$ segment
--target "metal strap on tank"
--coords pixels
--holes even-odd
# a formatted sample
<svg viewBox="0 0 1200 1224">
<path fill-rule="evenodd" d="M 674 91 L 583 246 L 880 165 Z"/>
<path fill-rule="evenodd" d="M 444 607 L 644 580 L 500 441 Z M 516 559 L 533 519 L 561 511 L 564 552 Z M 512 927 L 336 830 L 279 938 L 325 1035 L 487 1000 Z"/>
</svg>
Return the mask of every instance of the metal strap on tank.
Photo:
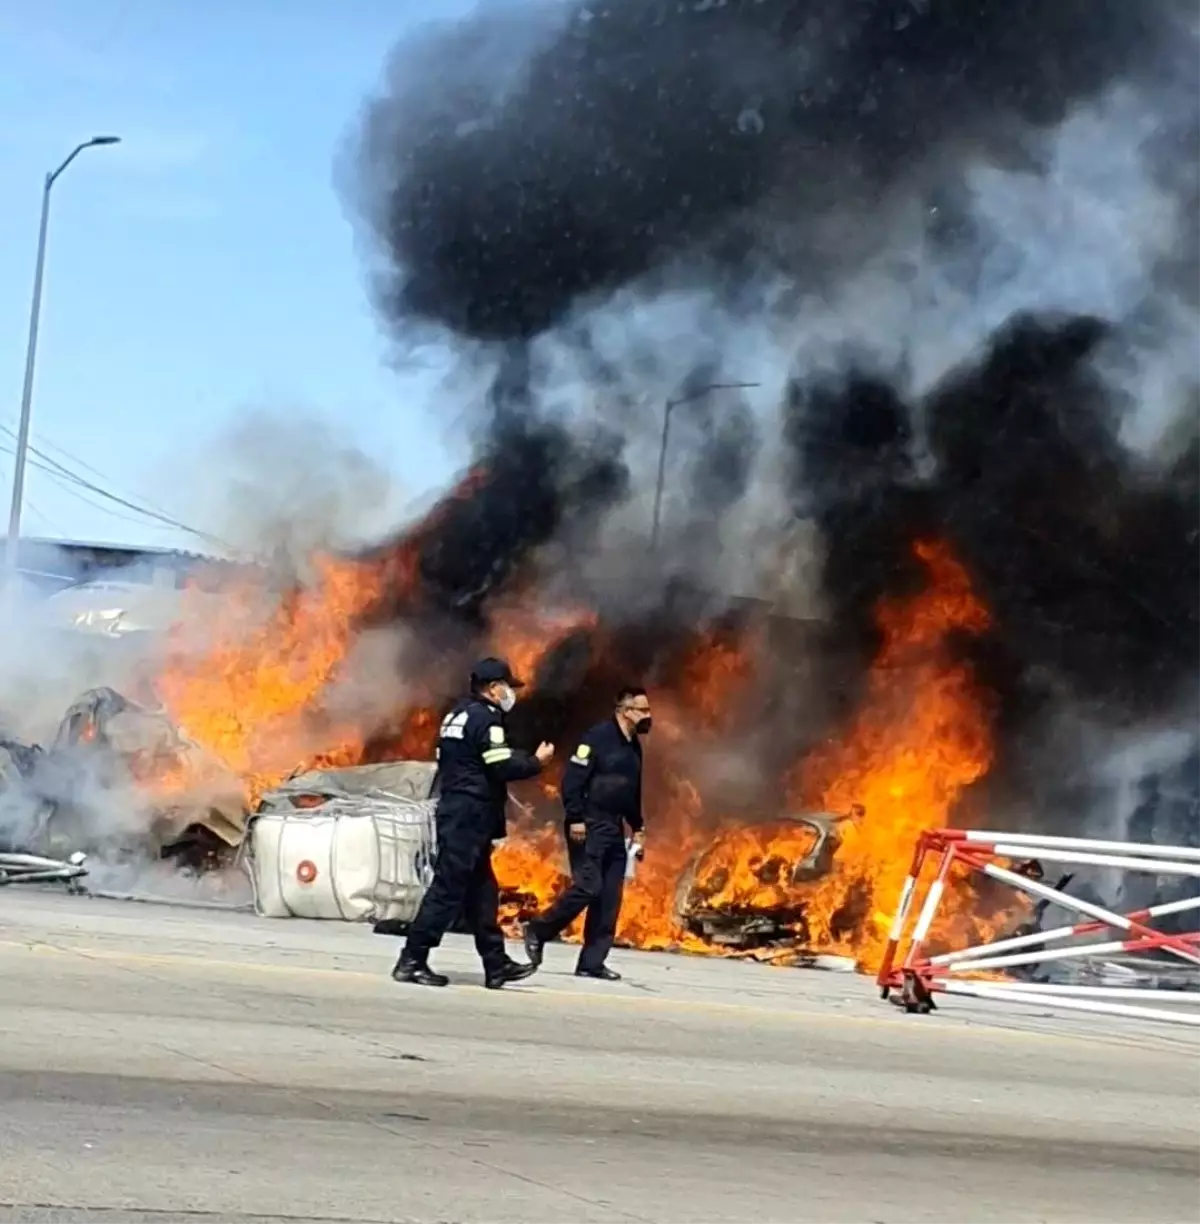
<svg viewBox="0 0 1200 1224">
<path fill-rule="evenodd" d="M 348 920 L 347 916 L 341 902 L 339 894 L 337 868 L 339 815 L 334 815 L 331 839 L 330 870 L 330 883 L 334 899 L 340 918 L 344 921 Z"/>
<path fill-rule="evenodd" d="M 377 814 L 372 813 L 371 817 L 373 830 L 376 841 L 378 859 L 381 870 L 379 874 L 383 874 L 384 858 L 384 848 L 380 828 L 380 820 Z M 373 908 L 371 918 L 377 921 L 380 917 L 380 908 L 379 887 L 381 882 L 378 875 L 375 882 L 375 894 L 372 899 Z"/>
<path fill-rule="evenodd" d="M 262 909 L 260 892 L 257 881 L 256 861 L 251 844 L 256 823 L 253 818 L 248 822 L 246 835 L 238 848 L 235 862 L 248 876 L 251 888 L 253 904 L 255 913 L 261 915 Z"/>
<path fill-rule="evenodd" d="M 282 817 L 281 833 L 276 854 L 277 891 L 284 907 L 291 916 L 296 916 L 286 898 L 286 894 L 282 884 L 283 875 L 282 870 L 283 859 L 282 846 L 283 837 L 286 832 L 288 818 L 285 813 Z"/>
</svg>

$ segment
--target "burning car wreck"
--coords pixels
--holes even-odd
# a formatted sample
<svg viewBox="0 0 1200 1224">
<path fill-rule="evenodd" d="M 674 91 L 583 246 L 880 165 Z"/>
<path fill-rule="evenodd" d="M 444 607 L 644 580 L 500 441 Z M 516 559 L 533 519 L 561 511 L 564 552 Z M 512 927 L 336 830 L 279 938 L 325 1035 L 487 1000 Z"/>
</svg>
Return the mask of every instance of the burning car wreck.
<svg viewBox="0 0 1200 1224">
<path fill-rule="evenodd" d="M 805 886 L 823 878 L 832 870 L 842 821 L 850 818 L 829 813 L 809 813 L 771 824 L 725 829 L 691 861 L 679 878 L 674 903 L 674 918 L 681 931 L 718 946 L 740 949 L 755 947 L 807 947 L 808 941 L 805 920 Z M 744 864 L 747 840 L 755 843 Z"/>
</svg>

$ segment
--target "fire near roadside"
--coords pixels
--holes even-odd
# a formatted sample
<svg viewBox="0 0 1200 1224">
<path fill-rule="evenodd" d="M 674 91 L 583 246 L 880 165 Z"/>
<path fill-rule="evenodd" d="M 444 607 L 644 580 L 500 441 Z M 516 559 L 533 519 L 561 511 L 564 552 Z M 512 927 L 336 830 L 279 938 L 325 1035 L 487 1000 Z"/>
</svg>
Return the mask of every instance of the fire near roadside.
<svg viewBox="0 0 1200 1224">
<path fill-rule="evenodd" d="M 861 706 L 845 726 L 790 765 L 776 781 L 778 801 L 751 815 L 726 813 L 707 799 L 703 761 L 734 733 L 730 712 L 763 669 L 777 664 L 753 627 L 732 638 L 697 629 L 667 685 L 654 690 L 658 726 L 646 769 L 649 852 L 637 879 L 628 885 L 618 940 L 632 947 L 722 953 L 727 945 L 705 937 L 686 921 L 688 898 L 702 897 L 706 911 L 734 914 L 744 922 L 775 918 L 777 944 L 850 954 L 866 969 L 877 963 L 916 831 L 949 822 L 961 793 L 988 772 L 992 759 L 988 703 L 954 649 L 955 637 L 983 633 L 990 619 L 959 562 L 942 542 L 918 541 L 913 548 L 924 570 L 924 589 L 877 607 L 882 646 L 867 675 Z M 420 696 L 392 711 L 383 730 L 331 712 L 327 700 L 372 613 L 385 602 L 419 629 L 420 579 L 411 552 L 438 512 L 382 557 L 367 561 L 319 560 L 314 583 L 279 598 L 246 581 L 226 593 L 221 622 L 208 628 L 206 649 L 184 648 L 185 623 L 157 686 L 179 727 L 241 777 L 250 807 L 264 790 L 300 768 L 431 756 L 440 706 L 454 691 L 438 691 L 437 669 L 415 674 L 408 691 Z M 509 926 L 545 904 L 562 882 L 565 867 L 553 774 L 520 795 L 524 810 L 496 859 Z M 602 652 L 606 628 L 590 608 L 542 608 L 533 590 L 498 595 L 483 635 L 487 647 L 533 679 L 556 646 L 580 634 Z M 787 816 L 807 812 L 831 813 L 837 832 L 821 871 L 796 872 L 819 840 L 812 826 Z M 977 923 L 964 896 L 956 921 Z"/>
</svg>

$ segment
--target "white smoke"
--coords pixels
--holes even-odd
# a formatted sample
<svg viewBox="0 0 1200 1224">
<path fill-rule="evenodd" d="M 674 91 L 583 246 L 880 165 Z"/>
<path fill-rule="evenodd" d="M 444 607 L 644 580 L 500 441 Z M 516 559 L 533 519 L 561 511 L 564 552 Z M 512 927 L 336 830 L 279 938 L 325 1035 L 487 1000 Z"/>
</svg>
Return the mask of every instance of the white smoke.
<svg viewBox="0 0 1200 1224">
<path fill-rule="evenodd" d="M 282 568 L 283 572 L 304 576 L 315 553 L 347 551 L 385 538 L 405 516 L 406 497 L 390 470 L 345 439 L 332 425 L 315 417 L 276 409 L 245 412 L 234 426 L 211 441 L 203 453 L 191 460 L 191 496 L 196 516 L 240 553 Z"/>
<path fill-rule="evenodd" d="M 196 561 L 197 589 L 144 586 L 141 574 L 92 575 L 96 587 L 71 590 L 49 602 L 33 589 L 12 588 L 2 606 L 4 634 L 0 634 L 0 733 L 12 742 L 0 783 L 0 844 L 63 856 L 81 848 L 89 853 L 89 885 L 104 892 L 239 903 L 247 899 L 240 871 L 199 874 L 158 859 L 158 801 L 116 761 L 86 753 L 52 751 L 65 712 L 85 691 L 108 687 L 136 702 L 145 713 L 134 715 L 133 739 L 152 737 L 159 721 L 164 742 L 175 736 L 169 712 L 159 706 L 154 684 L 168 662 L 204 660 L 218 638 L 229 647 L 250 641 L 278 611 L 283 597 L 320 580 L 313 556 L 354 550 L 392 534 L 405 515 L 402 492 L 383 466 L 339 438 L 332 426 L 278 412 L 258 412 L 213 441 L 178 474 L 177 488 L 192 492 L 187 519 L 231 545 L 238 564 L 228 569 Z M 382 726 L 409 697 L 399 670 L 400 636 L 389 629 L 359 637 L 327 696 L 325 715 L 334 726 L 353 727 L 365 738 Z M 314 727 L 312 752 L 330 747 Z M 28 778 L 17 769 L 17 757 L 34 763 Z M 211 796 L 189 793 L 199 811 Z M 116 754 L 146 746 L 115 743 Z M 21 755 L 32 745 L 48 750 Z M 142 632 L 120 632 L 136 623 Z"/>
<path fill-rule="evenodd" d="M 154 659 L 147 639 L 77 631 L 66 614 L 59 614 L 57 601 L 48 606 L 44 593 L 37 592 L 30 584 L 18 581 L 0 600 L 0 733 L 29 742 L 45 743 L 52 738 L 65 711 L 83 690 L 104 685 L 128 689 L 136 688 Z"/>
<path fill-rule="evenodd" d="M 68 611 L 28 583 L 17 581 L 0 596 L 0 732 L 3 742 L 4 777 L 0 780 L 0 841 L 21 845 L 43 827 L 52 800 L 70 793 L 77 804 L 86 807 L 100 841 L 122 834 L 142 819 L 132 794 L 112 792 L 84 770 L 69 778 L 40 752 L 52 745 L 66 711 L 83 691 L 105 685 L 132 693 L 139 692 L 156 664 L 147 635 L 124 636 L 76 630 Z M 37 748 L 32 778 L 24 776 L 17 765 L 23 749 Z M 63 573 L 68 572 L 69 559 L 64 556 Z"/>
</svg>

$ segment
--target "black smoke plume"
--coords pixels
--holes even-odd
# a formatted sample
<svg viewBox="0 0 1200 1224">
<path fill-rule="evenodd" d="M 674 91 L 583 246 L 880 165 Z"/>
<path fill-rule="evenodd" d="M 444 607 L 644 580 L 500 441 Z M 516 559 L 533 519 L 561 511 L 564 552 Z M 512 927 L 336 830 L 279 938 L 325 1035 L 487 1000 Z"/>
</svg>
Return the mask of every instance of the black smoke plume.
<svg viewBox="0 0 1200 1224">
<path fill-rule="evenodd" d="M 361 150 L 359 200 L 382 247 L 382 302 L 392 320 L 429 320 L 464 335 L 491 340 L 533 336 L 558 323 L 579 299 L 603 295 L 672 261 L 714 260 L 735 282 L 773 260 L 814 280 L 861 253 L 864 226 L 831 228 L 830 218 L 865 209 L 882 218 L 890 194 L 956 181 L 969 163 L 1037 157 L 1029 133 L 1051 128 L 1114 82 L 1151 79 L 1187 7 L 1176 0 L 734 0 L 718 4 L 663 0 L 611 0 L 562 6 L 523 5 L 475 18 L 398 53 L 387 92 L 368 107 Z M 485 67 L 476 42 L 494 46 L 496 66 Z M 516 45 L 526 48 L 527 61 L 511 62 Z"/>
<path fill-rule="evenodd" d="M 1095 367 L 1096 353 L 1112 330 L 1100 319 L 1020 317 L 1005 327 L 980 359 L 951 374 L 917 404 L 907 404 L 888 384 L 852 374 L 838 385 L 793 386 L 789 422 L 797 490 L 821 523 L 826 544 L 825 584 L 842 630 L 869 642 L 877 600 L 914 582 L 908 542 L 931 535 L 948 540 L 969 569 L 994 618 L 994 685 L 1031 714 L 1044 698 L 1070 698 L 1128 713 L 1149 715 L 1195 694 L 1200 673 L 1200 505 L 1192 482 L 1148 480 L 1118 438 L 1119 404 Z M 912 423 L 924 421 L 931 464 L 921 476 Z M 1194 469 L 1200 461 L 1194 450 L 1183 462 Z"/>
<path fill-rule="evenodd" d="M 419 568 L 422 591 L 436 608 L 477 622 L 487 598 L 503 589 L 522 563 L 539 547 L 578 530 L 584 531 L 624 494 L 627 476 L 614 447 L 589 452 L 575 444 L 559 426 L 504 419 L 498 423 L 490 448 L 480 457 L 479 477 L 467 494 L 450 502 L 436 529 L 420 549 Z"/>
<path fill-rule="evenodd" d="M 508 589 L 543 546 L 579 534 L 589 538 L 599 518 L 625 495 L 628 477 L 616 440 L 601 434 L 587 445 L 560 426 L 498 408 L 487 441 L 481 448 L 476 466 L 456 490 L 444 498 L 417 529 L 360 555 L 363 562 L 393 565 L 390 594 L 372 611 L 372 621 L 420 618 L 455 638 L 479 632 L 486 627 L 486 603 Z"/>
<path fill-rule="evenodd" d="M 466 354 L 499 354 L 480 457 L 488 477 L 463 498 L 422 551 L 422 575 L 438 606 L 481 626 L 489 599 L 564 534 L 596 553 L 606 514 L 628 508 L 637 451 L 658 426 L 631 429 L 629 385 L 648 365 L 601 358 L 588 326 L 595 306 L 652 302 L 680 289 L 719 303 L 729 326 L 696 361 L 692 379 L 762 376 L 744 365 L 739 325 L 795 329 L 797 358 L 778 414 L 694 406 L 673 436 L 686 451 L 687 521 L 665 535 L 670 553 L 649 559 L 643 539 L 604 570 L 607 585 L 586 592 L 608 620 L 610 653 L 599 659 L 578 639 L 551 658 L 535 722 L 576 719 L 580 689 L 621 679 L 617 664 L 667 678 L 686 634 L 715 614 L 704 594 L 659 578 L 707 550 L 706 579 L 756 544 L 729 537 L 724 525 L 753 502 L 751 521 L 777 531 L 800 519 L 818 526 L 822 595 L 835 636 L 860 661 L 871 657 L 877 599 L 920 582 L 910 544 L 931 533 L 951 542 L 993 611 L 996 630 L 975 652 L 1011 731 L 1034 725 L 1053 708 L 1081 706 L 1117 723 L 1195 712 L 1200 636 L 1200 445 L 1186 444 L 1166 467 L 1125 445 L 1139 387 L 1167 402 L 1200 371 L 1166 341 L 1182 328 L 1194 349 L 1197 270 L 1195 133 L 1200 130 L 1195 7 L 1184 0 L 614 0 L 492 9 L 408 43 L 395 56 L 384 91 L 366 106 L 352 189 L 376 248 L 375 283 L 382 310 L 399 340 L 439 328 Z M 1111 156 L 1116 218 L 1104 246 L 1071 265 L 1046 248 L 1045 288 L 1013 295 L 1014 269 L 1050 222 L 1023 216 L 1004 235 L 978 198 L 981 168 L 1016 186 L 1055 179 L 1055 139 L 1082 113 L 1098 125 L 1087 154 L 1103 161 L 1137 121 L 1146 124 L 1135 169 Z M 911 302 L 931 270 L 971 317 L 970 337 L 922 383 L 895 351 L 936 348 L 953 314 L 901 310 L 879 328 L 849 326 L 843 290 L 866 316 L 876 308 L 857 280 L 866 270 Z M 570 349 L 596 418 L 629 431 L 621 456 L 556 423 L 530 373 L 547 344 Z M 1055 278 L 1075 290 L 1073 315 L 1013 314 L 1056 294 Z M 1058 182 L 1056 206 L 1095 208 Z M 635 338 L 639 359 L 657 340 L 651 323 Z M 786 686 L 794 659 L 780 655 L 773 673 Z M 1108 269 L 1136 264 L 1133 288 Z"/>
</svg>

